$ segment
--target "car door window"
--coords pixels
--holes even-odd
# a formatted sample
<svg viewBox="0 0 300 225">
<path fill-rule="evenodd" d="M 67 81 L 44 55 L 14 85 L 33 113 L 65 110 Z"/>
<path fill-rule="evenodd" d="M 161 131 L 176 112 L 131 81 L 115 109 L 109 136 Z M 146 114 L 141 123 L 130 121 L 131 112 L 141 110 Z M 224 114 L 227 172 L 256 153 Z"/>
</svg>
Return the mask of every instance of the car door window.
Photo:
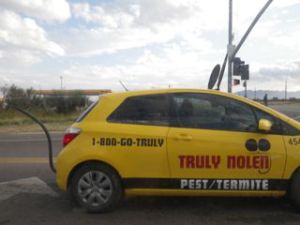
<svg viewBox="0 0 300 225">
<path fill-rule="evenodd" d="M 135 124 L 139 124 L 158 125 L 167 126 L 169 119 L 168 114 L 168 110 L 167 97 L 164 95 L 146 95 L 144 96 L 130 97 L 125 100 L 108 118 L 108 122 L 114 122 Z"/>
<path fill-rule="evenodd" d="M 177 125 L 183 127 L 194 128 L 209 129 L 213 129 L 235 131 L 246 131 L 253 132 L 257 130 L 257 121 L 253 112 L 250 107 L 242 103 L 235 100 L 220 96 L 216 95 L 205 94 L 187 93 L 182 94 L 174 94 L 172 98 L 175 106 L 176 117 Z"/>
</svg>

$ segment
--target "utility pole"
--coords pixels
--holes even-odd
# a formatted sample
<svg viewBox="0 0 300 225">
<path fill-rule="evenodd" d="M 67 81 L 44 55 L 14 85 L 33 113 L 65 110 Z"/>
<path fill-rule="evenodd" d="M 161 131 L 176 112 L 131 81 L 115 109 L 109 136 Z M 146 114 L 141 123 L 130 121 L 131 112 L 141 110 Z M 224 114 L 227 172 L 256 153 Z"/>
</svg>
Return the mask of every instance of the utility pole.
<svg viewBox="0 0 300 225">
<path fill-rule="evenodd" d="M 63 90 L 63 76 L 60 76 L 61 84 L 61 90 Z"/>
<path fill-rule="evenodd" d="M 259 12 L 254 19 L 241 39 L 237 46 L 235 47 L 232 42 L 233 42 L 232 23 L 232 16 L 233 0 L 229 0 L 229 18 L 228 37 L 228 44 L 227 48 L 228 60 L 228 92 L 231 93 L 232 91 L 232 77 L 233 73 L 232 68 L 232 61 L 235 56 L 243 44 L 254 27 L 260 18 L 269 6 L 273 1 L 274 0 L 268 0 L 267 2 Z"/>
<path fill-rule="evenodd" d="M 247 80 L 245 80 L 243 84 L 244 88 L 245 88 L 244 91 L 244 97 L 247 98 Z"/>
<path fill-rule="evenodd" d="M 285 102 L 287 102 L 287 78 L 285 81 Z"/>
</svg>

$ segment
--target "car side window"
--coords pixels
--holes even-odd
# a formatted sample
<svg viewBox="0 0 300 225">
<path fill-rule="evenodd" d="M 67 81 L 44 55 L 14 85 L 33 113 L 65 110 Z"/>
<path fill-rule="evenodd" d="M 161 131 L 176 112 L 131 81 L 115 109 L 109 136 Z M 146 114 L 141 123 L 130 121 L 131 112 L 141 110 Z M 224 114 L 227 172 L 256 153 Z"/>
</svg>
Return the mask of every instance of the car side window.
<svg viewBox="0 0 300 225">
<path fill-rule="evenodd" d="M 130 97 L 128 98 L 106 119 L 110 122 L 113 122 L 135 124 L 142 124 L 155 125 L 168 126 L 169 122 L 168 111 L 168 103 L 166 95 L 147 95 L 143 96 Z"/>
<path fill-rule="evenodd" d="M 234 131 L 242 131 L 255 132 L 257 129 L 257 122 L 254 114 L 250 107 L 242 103 L 232 99 L 216 95 L 207 94 L 189 93 L 183 93 L 181 94 L 174 94 L 172 98 L 175 106 L 176 115 L 176 119 L 178 126 L 183 127 L 193 128 L 208 129 L 212 129 Z"/>
</svg>

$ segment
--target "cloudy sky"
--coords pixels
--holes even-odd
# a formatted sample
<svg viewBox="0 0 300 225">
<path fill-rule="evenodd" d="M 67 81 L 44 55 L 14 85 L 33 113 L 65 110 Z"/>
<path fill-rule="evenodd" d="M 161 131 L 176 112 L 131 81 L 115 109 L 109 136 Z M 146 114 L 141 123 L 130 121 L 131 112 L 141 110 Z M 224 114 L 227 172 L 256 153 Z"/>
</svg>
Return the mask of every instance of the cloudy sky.
<svg viewBox="0 0 300 225">
<path fill-rule="evenodd" d="M 68 0 L 0 0 L 0 86 L 15 84 L 25 88 L 32 87 L 36 89 L 60 89 L 61 76 L 63 80 L 63 88 L 102 89 L 122 90 L 119 80 L 123 81 L 129 89 L 144 89 L 168 87 L 206 88 L 210 73 L 215 63 L 221 63 L 226 52 L 228 19 L 228 0 L 222 0 Z M 250 64 L 251 79 L 248 84 L 250 89 L 284 90 L 284 80 L 288 79 L 289 90 L 300 90 L 300 0 L 275 0 L 259 22 L 238 54 L 244 60 Z M 237 43 L 260 8 L 265 4 L 266 0 L 234 0 L 234 42 Z M 221 89 L 227 90 L 225 79 Z M 241 90 L 241 87 L 234 87 L 234 91 Z"/>
</svg>

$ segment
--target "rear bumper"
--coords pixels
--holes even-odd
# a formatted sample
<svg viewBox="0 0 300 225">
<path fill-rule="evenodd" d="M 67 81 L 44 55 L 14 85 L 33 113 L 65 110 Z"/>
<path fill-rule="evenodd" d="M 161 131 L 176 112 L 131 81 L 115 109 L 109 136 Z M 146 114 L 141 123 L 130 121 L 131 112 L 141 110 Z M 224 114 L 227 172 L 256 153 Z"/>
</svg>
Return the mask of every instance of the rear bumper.
<svg viewBox="0 0 300 225">
<path fill-rule="evenodd" d="M 58 156 L 57 158 L 56 165 L 56 182 L 59 188 L 64 191 L 67 191 L 68 185 L 68 181 L 69 175 L 71 171 L 72 167 L 70 164 L 70 161 L 69 161 L 64 153 L 64 150 L 62 150 Z"/>
</svg>

